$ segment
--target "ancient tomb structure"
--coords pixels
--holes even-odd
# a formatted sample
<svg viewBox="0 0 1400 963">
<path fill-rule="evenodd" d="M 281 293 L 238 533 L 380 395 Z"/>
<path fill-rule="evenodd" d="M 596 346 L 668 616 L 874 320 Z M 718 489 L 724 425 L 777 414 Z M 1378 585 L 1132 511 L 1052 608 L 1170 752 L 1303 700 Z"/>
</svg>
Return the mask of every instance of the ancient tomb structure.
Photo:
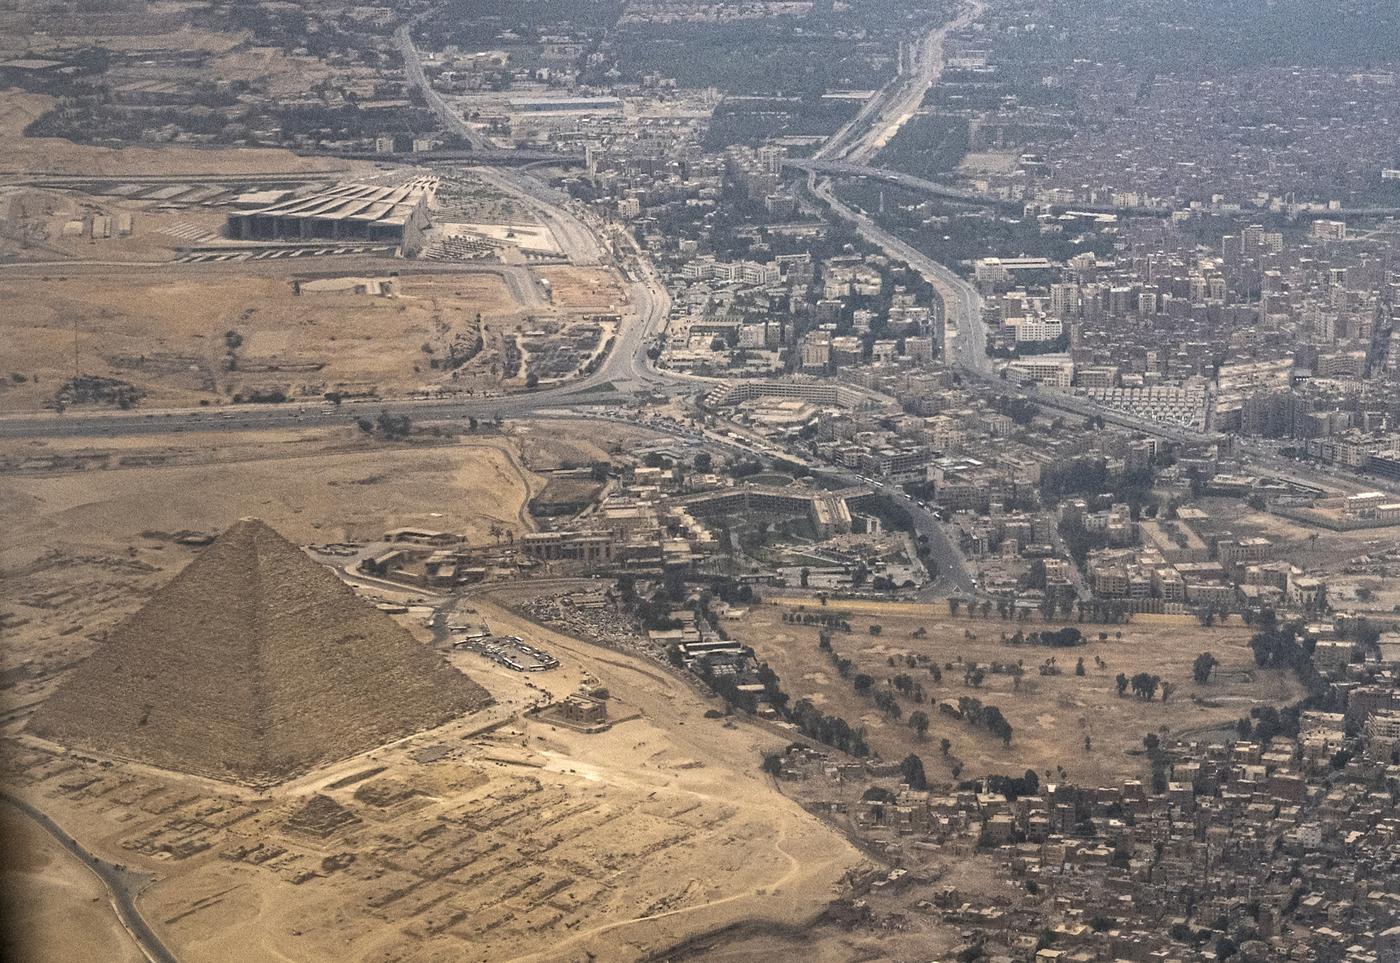
<svg viewBox="0 0 1400 963">
<path fill-rule="evenodd" d="M 28 731 L 52 741 L 178 771 L 254 785 L 268 785 L 480 709 L 492 702 L 490 695 L 258 519 L 245 519 L 232 526 L 136 613 L 116 628 L 92 656 L 74 670 L 34 715 Z"/>
</svg>

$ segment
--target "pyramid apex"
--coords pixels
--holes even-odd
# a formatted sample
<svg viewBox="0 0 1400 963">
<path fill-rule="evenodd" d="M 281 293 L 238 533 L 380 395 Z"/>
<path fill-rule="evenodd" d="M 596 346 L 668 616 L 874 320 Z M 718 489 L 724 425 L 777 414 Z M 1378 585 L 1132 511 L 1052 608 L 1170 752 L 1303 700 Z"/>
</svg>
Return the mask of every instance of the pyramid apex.
<svg viewBox="0 0 1400 963">
<path fill-rule="evenodd" d="M 226 528 L 215 541 L 242 539 L 247 540 L 251 539 L 261 545 L 271 540 L 292 547 L 292 543 L 273 527 L 258 516 L 245 516 L 238 519 Z"/>
</svg>

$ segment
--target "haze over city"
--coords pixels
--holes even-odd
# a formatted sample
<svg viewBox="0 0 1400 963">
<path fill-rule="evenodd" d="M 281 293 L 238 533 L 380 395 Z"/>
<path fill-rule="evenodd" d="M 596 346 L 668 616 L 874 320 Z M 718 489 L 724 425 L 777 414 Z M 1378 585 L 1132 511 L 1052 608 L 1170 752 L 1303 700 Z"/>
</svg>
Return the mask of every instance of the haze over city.
<svg viewBox="0 0 1400 963">
<path fill-rule="evenodd" d="M 7 0 L 0 21 L 0 958 L 30 963 L 883 960 L 915 963 L 1400 963 L 1400 341 L 1400 6 L 1392 0 L 396 0 L 379 6 L 305 0 Z"/>
</svg>

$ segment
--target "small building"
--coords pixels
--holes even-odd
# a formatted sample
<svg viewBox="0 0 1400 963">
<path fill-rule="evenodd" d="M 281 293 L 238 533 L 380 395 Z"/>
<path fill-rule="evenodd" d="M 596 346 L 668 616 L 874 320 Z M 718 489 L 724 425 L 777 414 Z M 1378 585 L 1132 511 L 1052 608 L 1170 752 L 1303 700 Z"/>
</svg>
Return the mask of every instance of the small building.
<svg viewBox="0 0 1400 963">
<path fill-rule="evenodd" d="M 602 701 L 588 698 L 578 695 L 569 695 L 560 705 L 560 714 L 562 718 L 570 722 L 585 725 L 595 725 L 607 723 L 607 715 L 606 704 Z"/>
</svg>

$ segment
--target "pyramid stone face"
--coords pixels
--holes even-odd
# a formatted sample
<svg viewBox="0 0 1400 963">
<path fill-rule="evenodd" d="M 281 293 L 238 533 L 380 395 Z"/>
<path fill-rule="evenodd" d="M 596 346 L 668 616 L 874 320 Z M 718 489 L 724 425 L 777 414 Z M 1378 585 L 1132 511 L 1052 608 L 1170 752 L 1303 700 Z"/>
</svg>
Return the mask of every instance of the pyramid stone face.
<svg viewBox="0 0 1400 963">
<path fill-rule="evenodd" d="M 490 694 L 414 639 L 406 630 L 357 596 L 334 575 L 258 520 L 243 520 L 231 527 L 134 615 L 121 624 L 86 662 L 79 665 L 32 717 L 29 731 L 56 742 L 199 775 L 258 784 L 276 782 L 322 764 L 347 757 L 489 705 Z"/>
</svg>

